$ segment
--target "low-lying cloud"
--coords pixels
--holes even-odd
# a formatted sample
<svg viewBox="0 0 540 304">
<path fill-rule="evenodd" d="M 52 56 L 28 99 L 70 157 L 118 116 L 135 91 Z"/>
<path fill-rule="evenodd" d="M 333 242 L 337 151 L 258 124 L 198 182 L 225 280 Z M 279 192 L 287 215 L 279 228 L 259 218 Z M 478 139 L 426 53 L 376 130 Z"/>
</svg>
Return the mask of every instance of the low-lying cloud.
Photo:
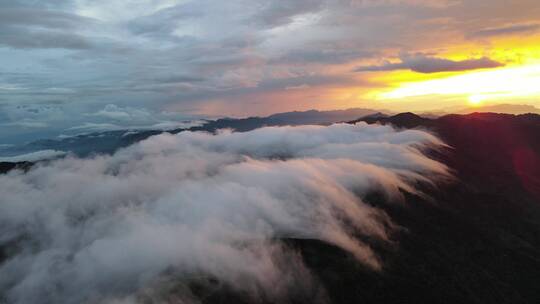
<svg viewBox="0 0 540 304">
<path fill-rule="evenodd" d="M 258 298 L 278 299 L 288 296 L 290 291 L 312 293 L 316 282 L 298 254 L 281 242 L 282 238 L 317 239 L 342 248 L 368 267 L 379 270 L 382 266 L 375 252 L 355 236 L 362 235 L 385 241 L 394 226 L 385 212 L 365 202 L 367 193 L 379 192 L 390 201 L 402 201 L 402 191 L 414 193 L 417 183 L 431 183 L 447 175 L 447 168 L 421 153 L 426 148 L 444 145 L 437 138 L 426 132 L 415 130 L 397 131 L 387 126 L 369 126 L 362 123 L 358 125 L 337 124 L 332 126 L 270 127 L 243 133 L 222 132 L 218 134 L 184 132 L 177 135 L 163 134 L 138 143 L 111 156 L 98 156 L 87 159 L 68 157 L 37 166 L 28 172 L 14 171 L 0 177 L 0 246 L 8 256 L 0 265 L 0 297 L 11 303 L 87 303 L 138 302 L 146 295 L 158 300 L 173 289 L 179 301 L 198 301 L 182 283 L 201 276 L 214 278 L 222 284 Z"/>
<path fill-rule="evenodd" d="M 48 159 L 57 158 L 65 155 L 67 153 L 63 151 L 51 150 L 41 150 L 39 151 L 33 152 L 20 155 L 12 156 L 0 157 L 0 162 L 21 162 L 26 161 L 33 162 Z"/>
</svg>

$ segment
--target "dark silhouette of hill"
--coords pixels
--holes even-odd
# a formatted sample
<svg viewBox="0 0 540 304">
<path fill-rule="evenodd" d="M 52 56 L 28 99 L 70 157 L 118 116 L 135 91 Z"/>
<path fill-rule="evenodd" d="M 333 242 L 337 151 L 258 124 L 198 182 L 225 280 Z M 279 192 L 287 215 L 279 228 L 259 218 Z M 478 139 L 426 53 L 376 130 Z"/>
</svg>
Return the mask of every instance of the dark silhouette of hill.
<svg viewBox="0 0 540 304">
<path fill-rule="evenodd" d="M 297 111 L 274 114 L 267 117 L 267 118 L 271 123 L 280 124 L 292 124 L 296 125 L 315 124 L 329 124 L 346 121 L 359 117 L 363 117 L 371 115 L 382 114 L 382 113 L 371 109 L 353 108 L 353 109 L 326 111 L 308 110 L 310 111 Z"/>
<path fill-rule="evenodd" d="M 15 169 L 19 169 L 25 171 L 32 167 L 33 163 L 32 162 L 28 162 L 24 161 L 26 162 L 0 162 L 0 174 L 6 173 L 10 171 Z"/>
<path fill-rule="evenodd" d="M 392 116 L 378 115 L 372 116 L 374 115 L 363 117 L 359 119 L 348 122 L 351 123 L 356 123 L 360 121 L 363 121 L 369 124 L 377 123 L 384 124 L 391 124 L 401 128 L 414 128 L 420 126 L 429 126 L 431 120 L 420 116 L 410 112 L 404 112 L 406 113 L 401 113 Z"/>
<path fill-rule="evenodd" d="M 489 105 L 477 107 L 463 109 L 456 112 L 458 114 L 468 114 L 478 112 L 500 113 L 515 114 L 517 115 L 522 114 L 532 113 L 536 114 L 540 114 L 540 110 L 534 106 L 530 105 L 508 104 L 499 104 L 497 105 Z"/>
<path fill-rule="evenodd" d="M 410 113 L 403 113 L 394 116 L 375 118 L 362 118 L 350 122 L 355 123 L 362 121 L 370 123 L 390 124 L 399 128 L 421 128 L 433 131 L 454 148 L 451 156 L 445 156 L 442 160 L 471 182 L 479 182 L 488 183 L 495 182 L 504 183 L 519 182 L 529 191 L 540 194 L 540 165 L 539 161 L 540 141 L 540 115 L 534 114 L 523 114 L 519 115 L 487 113 L 474 113 L 466 115 L 451 114 L 435 119 L 429 119 Z"/>
<path fill-rule="evenodd" d="M 370 115 L 378 114 L 385 115 L 380 112 L 368 109 L 355 108 L 355 109 L 328 111 L 318 111 L 316 110 L 288 112 L 275 114 L 265 117 L 252 117 L 236 119 L 234 118 L 227 118 L 210 121 L 201 126 L 193 127 L 187 130 L 194 131 L 201 131 L 214 132 L 219 129 L 231 129 L 239 132 L 243 132 L 266 126 L 303 125 L 327 125 L 338 122 L 344 122 L 349 121 L 358 117 L 364 117 Z M 183 131 L 183 129 L 173 130 L 172 133 L 177 133 Z"/>
</svg>

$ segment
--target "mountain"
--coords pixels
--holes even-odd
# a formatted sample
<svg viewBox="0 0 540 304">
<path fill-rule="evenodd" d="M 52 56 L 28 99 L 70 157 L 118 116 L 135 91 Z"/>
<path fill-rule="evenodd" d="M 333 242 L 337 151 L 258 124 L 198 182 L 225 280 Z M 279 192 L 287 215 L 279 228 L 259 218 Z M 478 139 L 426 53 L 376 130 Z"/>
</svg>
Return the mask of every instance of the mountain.
<svg viewBox="0 0 540 304">
<path fill-rule="evenodd" d="M 468 114 L 476 112 L 487 112 L 498 113 L 515 114 L 515 115 L 531 113 L 534 114 L 540 114 L 540 110 L 534 106 L 529 105 L 505 104 L 501 104 L 497 105 L 489 105 L 469 108 L 458 111 L 457 114 Z"/>
<path fill-rule="evenodd" d="M 356 118 L 370 115 L 381 114 L 381 112 L 370 109 L 354 108 L 353 109 L 326 111 L 320 111 L 314 110 L 299 112 L 298 111 L 275 114 L 266 118 L 273 123 L 293 124 L 297 125 L 314 124 L 332 124 L 332 123 L 348 121 Z"/>
<path fill-rule="evenodd" d="M 24 145 L 6 148 L 2 150 L 0 156 L 13 156 L 49 150 L 70 153 L 83 157 L 93 154 L 103 153 L 108 154 L 113 153 L 117 150 L 152 136 L 165 132 L 161 130 L 114 130 L 84 134 L 58 139 L 47 139 L 34 141 Z M 186 131 L 199 131 L 214 132 L 219 129 L 232 129 L 239 132 L 243 132 L 266 126 L 301 125 L 311 124 L 326 125 L 338 122 L 343 122 L 368 115 L 382 113 L 374 110 L 357 108 L 344 110 L 322 111 L 313 110 L 301 112 L 288 112 L 275 114 L 267 117 L 227 118 L 206 121 L 203 125 L 187 128 L 174 129 L 167 131 L 174 134 Z"/>
<path fill-rule="evenodd" d="M 362 121 L 371 124 L 375 123 L 386 124 L 391 124 L 401 128 L 414 128 L 420 126 L 425 126 L 430 124 L 431 120 L 420 116 L 410 112 L 406 112 L 391 116 L 381 115 L 372 115 L 360 118 L 349 122 L 350 123 L 356 123 Z"/>
<path fill-rule="evenodd" d="M 34 153 L 40 151 L 50 150 L 67 152 L 72 153 L 81 157 L 85 157 L 91 154 L 106 153 L 112 153 L 120 148 L 128 146 L 138 141 L 163 132 L 158 130 L 140 131 L 121 130 L 119 131 L 109 131 L 84 134 L 58 139 L 45 139 L 31 142 L 21 146 L 14 146 L 3 150 L 2 153 L 8 156 Z"/>
<path fill-rule="evenodd" d="M 452 108 L 444 110 L 439 111 L 422 113 L 421 115 L 424 117 L 435 118 L 451 114 L 463 114 L 461 115 L 476 113 L 488 113 L 511 114 L 517 115 L 524 114 L 540 114 L 540 109 L 532 105 L 512 104 L 496 104 L 494 105 L 481 105 L 472 107 L 460 108 Z"/>
<path fill-rule="evenodd" d="M 30 162 L 25 162 L 27 161 L 23 162 L 0 162 L 0 174 L 3 174 L 15 169 L 19 169 L 25 171 L 32 167 L 34 163 Z"/>
<path fill-rule="evenodd" d="M 434 119 L 429 119 L 410 113 L 402 113 L 395 116 L 375 118 L 363 118 L 349 122 L 354 123 L 362 121 L 369 123 L 391 124 L 399 128 L 422 128 L 431 130 L 439 136 L 454 149 L 451 157 L 444 157 L 443 161 L 463 174 L 462 178 L 475 184 L 481 182 L 489 183 L 495 181 L 502 184 L 510 184 L 513 180 L 516 184 L 520 179 L 531 191 L 540 193 L 540 115 L 534 114 L 523 114 L 519 115 L 488 113 L 475 113 L 464 115 L 453 114 Z"/>
<path fill-rule="evenodd" d="M 298 111 L 274 114 L 266 117 L 230 118 L 226 118 L 209 121 L 202 126 L 190 128 L 189 131 L 201 131 L 214 132 L 219 129 L 232 129 L 239 132 L 243 132 L 248 131 L 265 126 L 303 125 L 328 125 L 334 123 L 349 121 L 358 117 L 363 117 L 377 114 L 384 115 L 383 113 L 375 110 L 355 108 L 346 110 L 324 111 L 311 110 L 302 112 Z M 184 130 L 175 130 L 171 133 L 177 133 Z"/>
<path fill-rule="evenodd" d="M 475 113 L 467 115 L 449 115 L 434 119 L 428 119 L 409 113 L 377 119 L 360 119 L 353 122 L 364 121 L 368 123 L 392 124 L 399 128 L 410 127 L 428 129 L 439 135 L 450 147 L 443 151 L 431 151 L 432 157 L 445 163 L 453 170 L 456 178 L 455 182 L 437 190 L 426 189 L 431 199 L 410 197 L 412 202 L 405 208 L 382 205 L 388 214 L 408 231 L 398 236 L 399 249 L 387 249 L 386 262 L 387 267 L 383 274 L 372 274 L 347 270 L 353 266 L 343 262 L 329 262 L 331 266 L 318 265 L 313 268 L 324 267 L 321 276 L 327 277 L 326 273 L 339 273 L 342 279 L 338 280 L 341 286 L 353 286 L 355 280 L 365 287 L 360 295 L 343 295 L 341 303 L 360 301 L 367 303 L 478 303 L 540 303 L 540 290 L 535 286 L 540 280 L 540 181 L 540 115 L 532 114 L 516 115 L 488 113 Z M 335 287 L 338 293 L 338 283 L 328 279 Z"/>
</svg>

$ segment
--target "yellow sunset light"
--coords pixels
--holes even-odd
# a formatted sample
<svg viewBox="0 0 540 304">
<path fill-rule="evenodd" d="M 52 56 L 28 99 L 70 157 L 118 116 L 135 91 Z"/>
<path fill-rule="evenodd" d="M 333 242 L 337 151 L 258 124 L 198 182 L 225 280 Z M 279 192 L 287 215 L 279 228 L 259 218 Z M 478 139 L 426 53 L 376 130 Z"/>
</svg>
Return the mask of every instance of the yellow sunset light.
<svg viewBox="0 0 540 304">
<path fill-rule="evenodd" d="M 471 95 L 470 97 L 469 95 L 468 101 L 469 105 L 474 106 L 480 106 L 483 102 L 483 101 L 487 99 L 486 96 L 482 95 Z"/>
<path fill-rule="evenodd" d="M 445 78 L 415 82 L 403 83 L 395 89 L 379 94 L 378 98 L 383 100 L 388 99 L 401 99 L 403 98 L 436 95 L 443 96 L 463 96 L 468 99 L 468 103 L 472 105 L 479 105 L 487 99 L 515 98 L 540 96 L 540 64 L 532 64 L 523 66 L 503 68 L 489 71 L 473 72 Z"/>
</svg>

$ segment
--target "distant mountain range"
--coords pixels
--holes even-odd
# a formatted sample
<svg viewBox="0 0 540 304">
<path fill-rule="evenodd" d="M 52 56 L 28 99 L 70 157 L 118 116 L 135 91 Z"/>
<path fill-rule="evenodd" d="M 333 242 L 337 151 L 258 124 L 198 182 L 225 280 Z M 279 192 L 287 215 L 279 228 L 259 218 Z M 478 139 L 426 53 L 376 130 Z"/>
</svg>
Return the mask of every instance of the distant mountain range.
<svg viewBox="0 0 540 304">
<path fill-rule="evenodd" d="M 34 158 L 38 155 L 44 155 L 48 153 L 35 153 L 47 151 L 51 154 L 56 155 L 68 153 L 83 157 L 93 154 L 106 153 L 113 153 L 120 148 L 128 146 L 134 143 L 165 131 L 161 130 L 134 130 L 126 129 L 97 132 L 53 139 L 44 139 L 35 141 L 22 145 L 0 147 L 0 162 L 20 161 L 20 157 Z M 311 110 L 280 113 L 264 117 L 232 118 L 225 118 L 214 120 L 208 120 L 201 125 L 188 128 L 171 129 L 166 132 L 175 133 L 186 131 L 201 131 L 214 132 L 219 129 L 226 128 L 241 132 L 251 130 L 265 126 L 304 125 L 308 124 L 325 125 L 362 119 L 368 122 L 383 122 L 393 113 L 386 111 L 358 108 L 344 110 L 324 111 Z M 429 126 L 428 120 L 449 115 L 444 113 L 434 113 L 417 115 L 413 118 L 411 113 L 401 113 L 390 119 L 389 123 L 408 128 L 420 125 Z M 540 114 L 540 110 L 532 106 L 522 105 L 499 105 L 459 110 L 458 114 L 467 114 L 473 112 L 507 112 L 519 114 L 523 113 Z"/>
<path fill-rule="evenodd" d="M 512 104 L 498 104 L 494 105 L 484 105 L 474 106 L 463 108 L 456 108 L 444 111 L 437 111 L 429 113 L 424 113 L 421 115 L 425 116 L 438 117 L 450 114 L 469 114 L 477 112 L 480 113 L 489 113 L 512 114 L 518 115 L 521 114 L 540 114 L 540 109 L 532 105 Z"/>
<path fill-rule="evenodd" d="M 34 153 L 40 151 L 59 151 L 73 154 L 82 157 L 98 153 L 113 153 L 118 149 L 155 135 L 166 132 L 162 130 L 116 130 L 91 133 L 56 139 L 47 139 L 34 141 L 24 145 L 5 148 L 0 151 L 0 162 L 4 156 L 4 161 L 14 156 Z M 275 114 L 267 117 L 229 118 L 210 120 L 200 126 L 185 128 L 174 129 L 167 131 L 175 134 L 184 131 L 201 131 L 214 132 L 219 129 L 233 129 L 240 132 L 247 131 L 266 126 L 299 125 L 313 124 L 322 125 L 348 121 L 378 112 L 374 110 L 357 108 L 344 110 L 326 111 L 313 110 L 300 112 L 290 112 Z"/>
<path fill-rule="evenodd" d="M 467 114 L 477 112 L 490 112 L 495 113 L 516 114 L 526 114 L 530 113 L 535 114 L 540 114 L 540 110 L 534 106 L 529 105 L 505 104 L 498 105 L 489 105 L 464 109 L 456 113 L 459 114 Z"/>
<path fill-rule="evenodd" d="M 174 134 L 186 131 L 197 131 L 214 132 L 220 129 L 230 129 L 240 132 L 248 131 L 265 126 L 304 125 L 308 124 L 325 125 L 340 122 L 356 122 L 361 120 L 370 123 L 392 124 L 396 126 L 405 128 L 424 127 L 432 127 L 440 119 L 446 117 L 452 117 L 452 114 L 443 116 L 439 118 L 430 118 L 411 113 L 402 113 L 390 116 L 391 112 L 356 108 L 346 110 L 324 111 L 311 110 L 280 113 L 264 117 L 232 118 L 225 118 L 206 121 L 203 125 L 186 128 L 175 129 L 167 131 Z M 0 152 L 0 162 L 12 162 L 35 161 L 40 154 L 45 160 L 48 154 L 56 156 L 68 153 L 83 157 L 93 154 L 110 154 L 121 148 L 126 147 L 134 143 L 164 132 L 163 130 L 115 130 L 83 134 L 69 137 L 54 139 L 45 139 L 31 142 L 25 145 L 3 148 Z M 526 115 L 517 115 L 516 120 L 521 120 L 525 117 L 537 117 L 532 114 Z M 513 117 L 501 115 L 508 118 Z"/>
</svg>

